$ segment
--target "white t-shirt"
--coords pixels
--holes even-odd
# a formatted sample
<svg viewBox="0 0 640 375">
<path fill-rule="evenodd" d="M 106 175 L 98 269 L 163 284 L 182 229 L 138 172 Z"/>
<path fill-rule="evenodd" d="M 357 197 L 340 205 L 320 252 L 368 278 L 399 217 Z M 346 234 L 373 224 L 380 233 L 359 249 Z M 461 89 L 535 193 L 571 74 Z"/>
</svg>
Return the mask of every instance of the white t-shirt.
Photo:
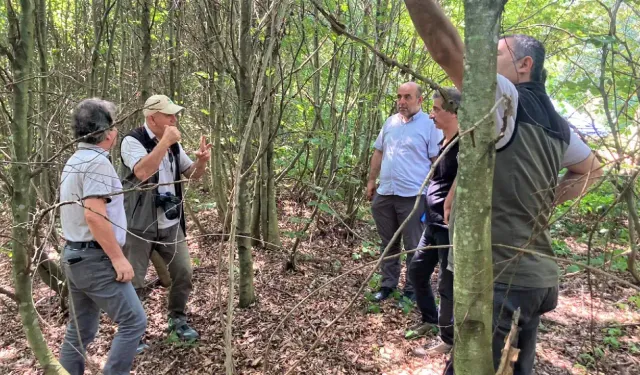
<svg viewBox="0 0 640 375">
<path fill-rule="evenodd" d="M 173 184 L 163 185 L 175 181 L 175 174 L 176 162 L 168 149 L 159 166 L 159 182 L 158 193 L 161 194 L 168 192 L 175 195 L 175 187 Z M 144 157 L 148 154 L 143 145 L 137 140 L 130 136 L 128 136 L 123 139 L 121 147 L 121 155 L 125 165 L 133 171 L 136 164 Z M 165 229 L 173 226 L 179 224 L 180 218 L 172 220 L 167 219 L 162 208 L 158 207 L 158 229 Z M 184 173 L 194 163 L 188 156 L 180 145 L 180 173 Z M 156 138 L 155 134 L 151 131 L 146 123 L 144 126 L 151 140 Z"/>
</svg>

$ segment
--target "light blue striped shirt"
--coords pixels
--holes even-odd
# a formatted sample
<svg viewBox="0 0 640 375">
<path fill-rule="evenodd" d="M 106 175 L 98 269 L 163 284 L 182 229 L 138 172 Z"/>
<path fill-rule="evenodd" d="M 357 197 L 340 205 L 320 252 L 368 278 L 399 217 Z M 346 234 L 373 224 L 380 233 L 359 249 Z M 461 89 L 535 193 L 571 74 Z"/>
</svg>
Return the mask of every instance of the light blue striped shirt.
<svg viewBox="0 0 640 375">
<path fill-rule="evenodd" d="M 431 167 L 431 158 L 436 157 L 439 151 L 438 143 L 442 140 L 443 136 L 442 132 L 436 128 L 433 121 L 424 112 L 420 111 L 405 123 L 400 114 L 393 115 L 387 119 L 374 144 L 375 148 L 383 153 L 380 177 L 380 184 L 376 192 L 381 195 L 396 195 L 404 197 L 416 196 Z M 425 188 L 422 194 L 426 194 Z"/>
</svg>

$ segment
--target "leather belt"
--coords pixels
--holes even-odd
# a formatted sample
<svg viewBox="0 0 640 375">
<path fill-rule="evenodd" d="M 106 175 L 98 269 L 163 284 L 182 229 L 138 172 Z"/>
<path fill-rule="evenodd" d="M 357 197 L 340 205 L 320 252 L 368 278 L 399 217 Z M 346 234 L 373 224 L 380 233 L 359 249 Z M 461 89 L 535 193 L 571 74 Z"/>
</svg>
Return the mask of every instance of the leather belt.
<svg viewBox="0 0 640 375">
<path fill-rule="evenodd" d="M 71 248 L 74 249 L 102 249 L 101 245 L 96 241 L 77 242 L 73 241 L 67 241 L 66 245 Z"/>
</svg>

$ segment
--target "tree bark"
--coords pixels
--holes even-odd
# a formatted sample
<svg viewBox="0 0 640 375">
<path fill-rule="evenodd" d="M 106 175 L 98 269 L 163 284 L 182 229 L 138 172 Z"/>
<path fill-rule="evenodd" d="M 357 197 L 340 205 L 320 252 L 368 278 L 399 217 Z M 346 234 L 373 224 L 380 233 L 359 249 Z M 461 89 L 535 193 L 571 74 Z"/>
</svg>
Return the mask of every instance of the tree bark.
<svg viewBox="0 0 640 375">
<path fill-rule="evenodd" d="M 153 5 L 153 0 L 142 0 L 141 29 L 142 40 L 141 41 L 141 51 L 142 63 L 140 69 L 139 83 L 140 91 L 140 95 L 139 100 L 140 106 L 143 106 L 145 101 L 151 94 L 151 42 L 151 9 Z"/>
<path fill-rule="evenodd" d="M 12 131 L 13 141 L 11 149 L 12 157 L 11 173 L 13 181 L 13 192 L 11 205 L 13 218 L 12 245 L 13 255 L 12 259 L 15 294 L 18 299 L 19 311 L 28 343 L 46 374 L 67 374 L 48 347 L 38 323 L 38 317 L 31 294 L 32 282 L 30 269 L 28 224 L 31 206 L 30 189 L 30 169 L 28 165 L 30 148 L 28 119 L 29 107 L 29 88 L 33 69 L 32 64 L 34 49 L 34 3 L 30 0 L 20 0 L 20 16 L 10 11 L 8 16 L 9 22 L 9 37 L 13 49 L 12 68 L 14 76 L 11 131 Z"/>
<path fill-rule="evenodd" d="M 49 160 L 49 131 L 48 122 L 49 118 L 48 99 L 47 95 L 48 89 L 48 62 L 47 33 L 46 0 L 37 0 L 36 7 L 36 29 L 39 64 L 40 70 L 39 117 L 38 124 L 40 132 L 39 136 L 41 144 L 41 160 Z M 53 204 L 54 190 L 52 186 L 52 177 L 49 172 L 49 168 L 44 168 L 40 176 L 40 185 L 42 189 L 42 198 L 48 204 Z"/>
<path fill-rule="evenodd" d="M 238 217 L 237 224 L 237 240 L 240 276 L 239 281 L 239 307 L 247 307 L 255 301 L 255 294 L 253 282 L 253 270 L 252 247 L 250 236 L 251 212 L 249 175 L 244 173 L 249 169 L 253 160 L 253 154 L 248 147 L 245 154 L 240 156 L 241 174 L 235 177 L 240 179 L 239 184 L 237 212 Z M 253 6 L 253 0 L 239 0 L 240 17 L 239 28 L 239 48 L 238 85 L 240 133 L 244 135 L 244 127 L 252 125 L 248 123 L 253 101 L 253 92 L 251 72 L 252 68 L 252 44 L 251 29 Z"/>
<path fill-rule="evenodd" d="M 453 246 L 455 253 L 454 302 L 455 328 L 454 363 L 456 375 L 486 375 L 495 374 L 492 357 L 493 275 L 491 237 L 491 215 L 492 189 L 495 161 L 495 127 L 491 116 L 474 131 L 475 145 L 467 139 L 461 140 L 455 206 L 455 218 Z M 459 116 L 461 131 L 468 129 L 490 111 L 495 102 L 497 36 L 502 3 L 491 0 L 465 0 L 465 39 L 466 51 L 463 98 Z"/>
</svg>

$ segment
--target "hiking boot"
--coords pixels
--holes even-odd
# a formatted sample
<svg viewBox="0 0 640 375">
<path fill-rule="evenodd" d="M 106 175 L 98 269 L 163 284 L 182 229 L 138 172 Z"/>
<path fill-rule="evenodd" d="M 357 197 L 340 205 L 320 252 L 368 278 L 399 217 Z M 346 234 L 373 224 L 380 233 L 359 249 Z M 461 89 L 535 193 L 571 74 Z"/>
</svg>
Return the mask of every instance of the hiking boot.
<svg viewBox="0 0 640 375">
<path fill-rule="evenodd" d="M 412 354 L 417 357 L 434 356 L 445 354 L 451 352 L 453 346 L 444 342 L 440 340 L 439 343 L 429 348 L 419 347 L 413 349 Z"/>
<path fill-rule="evenodd" d="M 380 290 L 373 295 L 373 301 L 376 302 L 380 302 L 389 298 L 393 292 L 393 289 L 386 287 L 381 287 Z"/>
<path fill-rule="evenodd" d="M 194 341 L 199 339 L 199 334 L 192 328 L 187 324 L 186 318 L 169 318 L 169 333 L 175 332 L 178 338 L 184 341 Z"/>
<path fill-rule="evenodd" d="M 138 355 L 145 351 L 145 350 L 149 348 L 149 345 L 147 344 L 141 339 L 136 349 L 136 355 Z"/>
<path fill-rule="evenodd" d="M 405 339 L 413 339 L 421 337 L 426 335 L 430 331 L 431 331 L 434 326 L 434 324 L 423 322 L 409 327 L 405 332 Z"/>
</svg>

